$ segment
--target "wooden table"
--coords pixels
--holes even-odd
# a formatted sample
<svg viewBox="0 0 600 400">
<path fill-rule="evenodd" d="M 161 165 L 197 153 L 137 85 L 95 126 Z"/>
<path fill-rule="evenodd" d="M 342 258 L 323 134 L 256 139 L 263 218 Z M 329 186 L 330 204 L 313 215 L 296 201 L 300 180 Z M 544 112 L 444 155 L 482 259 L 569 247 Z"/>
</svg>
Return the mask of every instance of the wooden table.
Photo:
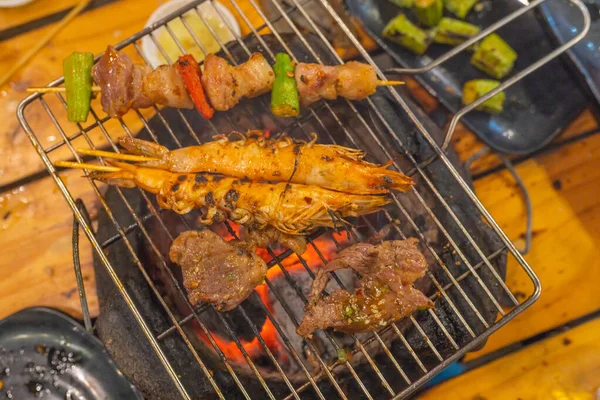
<svg viewBox="0 0 600 400">
<path fill-rule="evenodd" d="M 600 135 L 596 135 L 598 126 L 590 111 L 585 110 L 549 147 L 531 156 L 515 160 L 517 170 L 529 190 L 534 207 L 532 251 L 525 257 L 538 274 L 543 284 L 542 296 L 533 306 L 491 337 L 483 350 L 466 355 L 464 362 L 472 370 L 421 395 L 426 399 L 448 398 L 467 399 L 590 399 L 600 385 L 600 353 L 597 340 L 600 321 L 596 316 L 600 308 L 600 263 L 596 254 L 600 240 Z M 100 53 L 108 43 L 115 43 L 141 29 L 158 2 L 141 0 L 93 1 L 90 7 L 52 40 L 6 87 L 0 88 L 0 197 L 0 244 L 3 256 L 0 260 L 0 318 L 28 306 L 41 305 L 56 307 L 76 317 L 81 317 L 72 265 L 71 242 L 72 215 L 15 118 L 16 105 L 25 96 L 23 89 L 28 86 L 40 86 L 61 75 L 61 60 L 72 51 L 82 50 Z M 6 71 L 17 58 L 75 4 L 76 0 L 39 0 L 18 9 L 0 9 L 0 71 Z M 496 155 L 490 154 L 472 165 L 476 191 L 481 200 L 511 239 L 518 244 L 523 242 L 525 211 L 519 189 Z M 452 142 L 463 162 L 483 145 L 474 135 L 460 127 Z M 84 239 L 82 243 L 83 273 L 89 295 L 92 315 L 98 313 L 97 300 L 94 295 L 94 282 L 90 248 Z M 517 265 L 509 264 L 507 282 L 513 293 L 518 294 L 527 282 Z M 95 218 L 97 209 L 93 193 L 83 189 L 72 196 L 82 198 Z M 436 101 L 415 85 L 410 84 L 415 95 L 427 109 Z M 49 129 L 43 140 L 48 144 L 58 139 Z M 73 171 L 68 177 L 75 179 L 81 174 Z M 573 327 L 557 336 L 551 333 Z M 248 1 L 240 1 L 241 5 L 249 8 Z"/>
</svg>

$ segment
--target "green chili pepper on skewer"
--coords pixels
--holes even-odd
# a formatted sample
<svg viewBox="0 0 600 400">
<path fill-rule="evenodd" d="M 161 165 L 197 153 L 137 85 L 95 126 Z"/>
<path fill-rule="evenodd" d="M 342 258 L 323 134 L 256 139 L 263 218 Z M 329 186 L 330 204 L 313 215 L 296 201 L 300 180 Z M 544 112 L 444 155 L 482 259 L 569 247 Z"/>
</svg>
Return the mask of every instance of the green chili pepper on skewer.
<svg viewBox="0 0 600 400">
<path fill-rule="evenodd" d="M 271 100 L 271 110 L 274 115 L 285 117 L 289 117 L 298 116 L 300 107 L 299 102 L 299 96 L 297 88 L 297 84 L 295 78 L 295 67 L 294 63 L 288 54 L 284 53 L 277 53 L 276 57 L 276 61 L 273 69 L 275 73 L 275 80 L 273 84 Z"/>
<path fill-rule="evenodd" d="M 66 90 L 67 112 L 67 117 L 70 122 L 86 122 L 89 111 L 92 92 L 92 80 L 91 71 L 93 64 L 93 53 L 74 52 L 63 61 L 64 77 L 64 85 Z"/>
<path fill-rule="evenodd" d="M 478 79 L 466 82 L 463 88 L 463 95 L 462 102 L 464 106 L 472 103 L 500 85 L 500 82 L 495 80 Z M 493 114 L 495 114 L 502 112 L 505 99 L 505 92 L 500 92 L 477 107 L 475 109 Z"/>
</svg>

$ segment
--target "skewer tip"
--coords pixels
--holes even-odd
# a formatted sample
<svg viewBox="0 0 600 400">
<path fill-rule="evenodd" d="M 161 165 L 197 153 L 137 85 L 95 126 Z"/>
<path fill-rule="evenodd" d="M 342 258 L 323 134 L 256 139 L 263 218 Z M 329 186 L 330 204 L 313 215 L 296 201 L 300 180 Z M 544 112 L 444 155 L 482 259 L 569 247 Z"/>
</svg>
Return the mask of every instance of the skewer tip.
<svg viewBox="0 0 600 400">
<path fill-rule="evenodd" d="M 404 85 L 405 83 L 404 81 L 386 80 L 380 80 L 377 82 L 377 86 L 391 86 Z"/>
</svg>

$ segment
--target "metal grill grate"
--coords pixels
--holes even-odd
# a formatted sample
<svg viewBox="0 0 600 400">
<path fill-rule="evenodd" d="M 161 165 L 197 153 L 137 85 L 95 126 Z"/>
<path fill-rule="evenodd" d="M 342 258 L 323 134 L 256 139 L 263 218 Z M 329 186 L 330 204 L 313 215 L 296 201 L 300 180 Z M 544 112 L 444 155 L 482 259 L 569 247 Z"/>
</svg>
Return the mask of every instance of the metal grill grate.
<svg viewBox="0 0 600 400">
<path fill-rule="evenodd" d="M 345 143 L 361 149 L 364 138 L 359 138 L 350 123 L 336 111 L 342 108 L 352 114 L 352 124 L 360 125 L 382 159 L 392 159 L 397 156 L 393 149 L 398 148 L 410 165 L 403 171 L 420 182 L 410 193 L 393 196 L 393 204 L 378 216 L 388 223 L 400 219 L 406 222 L 407 230 L 420 239 L 432 264 L 427 276 L 431 284 L 431 298 L 446 305 L 468 334 L 467 339 L 458 337 L 441 321 L 436 309 L 419 312 L 400 322 L 363 337 L 351 335 L 354 345 L 353 351 L 364 360 L 358 365 L 350 360 L 327 363 L 310 340 L 306 342 L 321 370 L 312 374 L 300 354 L 303 350 L 294 346 L 283 330 L 277 318 L 254 292 L 262 311 L 273 325 L 290 357 L 298 363 L 302 379 L 290 378 L 259 332 L 260 328 L 242 305 L 237 308 L 258 340 L 262 350 L 289 391 L 282 398 L 300 398 L 310 389 L 314 396 L 324 399 L 323 384 L 330 385 L 340 398 L 373 398 L 373 381 L 390 398 L 404 398 L 446 366 L 480 344 L 491 334 L 535 301 L 540 295 L 540 284 L 535 274 L 475 196 L 444 152 L 460 118 L 478 105 L 532 72 L 573 45 L 586 34 L 590 24 L 589 13 L 579 0 L 571 0 L 584 15 L 584 27 L 578 36 L 504 82 L 500 87 L 458 112 L 452 121 L 440 146 L 394 89 L 386 88 L 400 113 L 407 118 L 433 151 L 432 158 L 419 162 L 413 157 L 382 112 L 370 98 L 363 103 L 376 123 L 370 123 L 354 104 L 346 100 L 321 104 L 305 112 L 289 126 L 270 117 L 268 103 L 258 100 L 266 112 L 256 116 L 246 102 L 241 106 L 251 126 L 261 129 L 265 124 L 305 139 L 316 129 L 325 140 Z M 119 151 L 110 133 L 133 135 L 137 129 L 145 129 L 156 142 L 157 136 L 149 121 L 150 113 L 134 111 L 117 121 L 96 112 L 97 104 L 92 103 L 92 123 L 75 125 L 66 122 L 64 96 L 57 94 L 31 95 L 20 104 L 18 114 L 21 123 L 61 191 L 153 349 L 183 398 L 194 397 L 171 362 L 163 343 L 172 334 L 181 338 L 217 396 L 223 399 L 230 390 L 213 378 L 212 367 L 193 344 L 185 327 L 194 320 L 210 343 L 221 367 L 231 375 L 234 390 L 248 399 L 254 393 L 245 386 L 241 374 L 252 374 L 264 392 L 262 397 L 276 398 L 261 368 L 254 363 L 227 320 L 219 313 L 214 313 L 245 359 L 247 371 L 243 371 L 227 357 L 202 317 L 212 306 L 205 304 L 197 308 L 182 318 L 171 307 L 145 269 L 141 257 L 130 241 L 130 233 L 135 232 L 143 237 L 160 260 L 160 266 L 185 300 L 185 295 L 154 242 L 146 224 L 150 220 L 157 222 L 170 235 L 163 220 L 164 212 L 156 209 L 147 194 L 138 189 L 147 206 L 148 215 L 136 215 L 135 208 L 120 189 L 115 189 L 123 204 L 133 216 L 134 224 L 123 225 L 115 216 L 103 193 L 93 180 L 87 180 L 116 230 L 115 235 L 99 243 L 91 225 L 77 206 L 70 189 L 74 182 L 62 180 L 52 161 L 58 158 L 72 158 L 79 162 L 83 161 L 75 150 L 81 143 L 94 149 L 107 146 L 114 151 Z M 250 55 L 249 39 L 254 40 L 268 59 L 274 60 L 275 51 L 259 33 L 268 29 L 282 48 L 297 60 L 296 55 L 285 39 L 281 26 L 292 32 L 315 62 L 323 62 L 323 52 L 315 47 L 308 35 L 318 38 L 328 57 L 342 62 L 320 27 L 305 7 L 319 7 L 325 15 L 332 17 L 354 45 L 363 59 L 374 66 L 372 59 L 326 0 L 291 1 L 267 0 L 278 15 L 268 19 L 254 0 L 249 0 L 252 10 L 266 22 L 255 29 L 236 0 L 230 0 L 251 32 L 242 38 L 228 26 L 230 33 L 235 37 L 234 44 Z M 104 251 L 117 241 L 123 242 L 171 324 L 170 328 L 158 332 L 142 315 Z M 433 163 L 439 163 L 451 176 L 503 245 L 486 255 L 461 218 L 438 190 L 427 169 Z M 206 23 L 203 15 L 195 9 L 204 0 L 198 0 L 117 45 L 117 49 L 130 51 L 148 63 L 141 50 L 141 38 L 149 37 L 165 59 L 172 62 L 156 37 L 156 31 L 164 27 L 182 53 L 184 48 L 167 24 L 171 20 L 180 19 L 200 50 L 207 51 L 182 14 L 193 11 Z M 530 296 L 516 298 L 492 263 L 507 252 L 532 280 Z M 429 242 L 422 224 L 415 220 L 406 204 L 407 199 L 418 206 L 465 269 L 460 274 L 447 266 L 437 247 Z M 393 70 L 397 73 L 414 74 L 426 72 L 467 48 L 477 40 L 543 2 L 538 0 L 484 30 L 479 35 L 422 68 Z M 188 132 L 176 132 L 169 124 L 164 110 L 155 107 L 150 110 L 163 124 L 170 138 L 178 145 L 182 146 L 182 135 L 190 135 L 193 142 L 201 143 L 202 139 L 189 115 L 179 110 L 175 111 Z M 27 117 L 28 110 L 39 106 L 60 135 L 58 143 L 45 146 L 33 127 L 44 123 Z M 498 319 L 490 321 L 483 316 L 478 301 L 468 294 L 463 286 L 468 279 L 474 282 L 498 314 Z M 282 262 L 291 255 L 290 250 L 277 255 L 269 248 L 272 259 L 267 266 L 280 269 L 298 297 L 307 303 L 302 290 Z M 213 134 L 224 132 L 224 125 L 241 132 L 246 125 L 227 111 L 215 122 L 207 121 Z M 405 336 L 406 326 L 410 326 L 426 343 L 435 362 L 426 361 Z M 266 278 L 266 284 L 296 327 L 299 322 L 272 281 Z M 230 62 L 237 65 L 240 61 L 212 29 L 206 24 Z M 431 318 L 441 337 L 433 341 L 422 323 L 423 316 Z M 325 231 L 320 231 L 309 237 L 309 243 L 323 263 L 327 261 L 316 241 Z M 389 345 L 389 334 L 400 342 L 408 356 L 400 357 Z M 342 372 L 349 374 L 357 393 L 352 392 L 337 380 Z M 306 21 L 313 33 L 308 34 L 293 21 L 298 16 Z M 427 198 L 432 198 L 441 205 L 445 218 L 430 207 Z M 337 336 L 326 332 L 325 336 L 336 350 L 341 349 Z M 368 370 L 375 378 L 366 384 L 357 368 Z M 314 274 L 305 260 L 299 256 L 300 262 L 312 279 Z M 394 224 L 397 237 L 405 238 L 409 233 Z M 466 244 L 479 258 L 469 257 L 460 243 Z M 369 218 L 360 221 L 372 231 L 377 228 Z M 378 353 L 393 367 L 383 371 Z M 418 375 L 406 371 L 409 364 L 417 366 Z M 344 227 L 351 238 L 358 237 L 353 228 Z M 440 350 L 437 343 L 445 341 L 450 351 Z M 56 86 L 63 82 L 62 77 L 49 85 Z M 333 127 L 326 122 L 326 117 L 334 121 Z M 334 274 L 336 282 L 343 287 L 342 281 Z M 333 238 L 338 249 L 343 246 Z M 380 78 L 386 79 L 379 69 Z"/>
</svg>

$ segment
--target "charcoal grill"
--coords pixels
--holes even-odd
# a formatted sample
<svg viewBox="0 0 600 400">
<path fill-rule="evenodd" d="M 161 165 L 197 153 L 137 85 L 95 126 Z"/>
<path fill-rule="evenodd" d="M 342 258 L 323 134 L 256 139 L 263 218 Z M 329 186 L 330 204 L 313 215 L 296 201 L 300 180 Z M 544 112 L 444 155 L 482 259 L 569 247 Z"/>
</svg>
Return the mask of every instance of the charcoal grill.
<svg viewBox="0 0 600 400">
<path fill-rule="evenodd" d="M 183 398 L 307 398 L 405 398 L 444 368 L 469 351 L 482 346 L 486 338 L 532 304 L 540 295 L 541 287 L 537 276 L 477 198 L 463 177 L 447 147 L 458 122 L 469 111 L 561 54 L 584 37 L 590 26 L 590 15 L 580 0 L 570 0 L 583 14 L 583 27 L 576 37 L 505 81 L 498 88 L 456 113 L 444 135 L 438 134 L 395 88 L 378 89 L 385 93 L 355 104 L 345 100 L 317 104 L 292 121 L 277 119 L 270 115 L 266 99 L 243 102 L 238 111 L 221 113 L 212 121 L 199 121 L 196 115 L 179 110 L 151 109 L 155 115 L 150 121 L 147 113 L 135 111 L 116 121 L 96 111 L 98 102 L 92 104 L 91 123 L 75 124 L 66 123 L 65 100 L 62 94 L 32 94 L 19 105 L 18 118 L 93 247 L 98 263 L 123 299 L 129 317 L 136 321 L 143 334 L 141 346 L 152 351 L 175 390 Z M 158 210 L 152 200 L 141 191 L 104 190 L 89 178 L 88 182 L 101 204 L 104 221 L 112 231 L 100 239 L 70 189 L 74 180 L 65 181 L 53 163 L 58 157 L 84 161 L 76 152 L 77 146 L 104 147 L 119 151 L 110 133 L 132 135 L 139 127 L 153 140 L 180 146 L 204 141 L 213 134 L 250 127 L 275 129 L 306 140 L 312 130 L 319 132 L 322 141 L 354 146 L 368 151 L 373 161 L 395 160 L 394 166 L 419 182 L 410 193 L 393 195 L 393 204 L 374 217 L 357 222 L 373 231 L 391 222 L 395 237 L 417 236 L 431 264 L 424 290 L 436 301 L 436 309 L 423 311 L 373 333 L 350 337 L 352 358 L 329 360 L 308 340 L 302 349 L 285 332 L 279 317 L 257 299 L 260 314 L 272 323 L 286 352 L 297 364 L 300 372 L 292 378 L 262 337 L 254 316 L 245 303 L 237 309 L 242 318 L 234 321 L 217 313 L 216 320 L 242 354 L 245 365 L 235 365 L 224 352 L 204 317 L 213 306 L 188 307 L 189 313 L 180 313 L 146 270 L 138 244 L 139 239 L 158 257 L 161 271 L 185 303 L 185 295 L 153 239 L 148 222 L 165 226 L 166 212 Z M 267 0 L 278 15 L 267 18 L 255 0 L 249 0 L 253 12 L 261 16 L 265 24 L 255 28 L 236 0 L 230 1 L 251 31 L 244 38 L 234 34 L 235 41 L 225 45 L 208 25 L 224 54 L 234 65 L 253 51 L 260 51 L 273 61 L 275 52 L 284 50 L 297 60 L 330 63 L 342 63 L 318 22 L 306 7 L 319 7 L 327 18 L 331 17 L 356 48 L 362 60 L 378 68 L 335 9 L 325 0 Z M 145 60 L 139 42 L 148 36 L 167 60 L 171 61 L 154 34 L 163 26 L 183 54 L 183 47 L 166 23 L 180 18 L 202 52 L 206 51 L 182 15 L 207 0 L 197 0 L 115 46 Z M 536 0 L 420 69 L 394 69 L 393 73 L 416 74 L 427 72 L 483 37 L 545 1 Z M 131 283 L 124 278 L 111 246 L 118 244 L 146 287 L 153 304 L 141 303 Z M 527 295 L 514 295 L 504 283 L 505 256 L 512 258 L 532 282 Z M 249 326 L 272 370 L 268 376 L 246 351 L 237 333 L 237 324 Z M 271 249 L 269 267 L 279 268 L 302 302 L 306 297 L 284 265 L 289 251 L 277 255 Z M 61 140 L 51 145 L 44 145 L 35 126 L 46 123 L 55 127 Z M 206 337 L 210 354 L 198 349 L 188 328 L 194 322 Z M 191 364 L 182 372 L 180 361 L 166 342 L 176 337 Z M 270 279 L 265 282 L 295 326 L 299 323 Z M 90 327 L 82 279 L 75 262 L 86 325 Z M 199 372 L 194 379 L 206 383 L 204 392 L 199 394 L 188 377 L 191 369 Z M 335 350 L 342 350 L 340 335 L 326 332 L 325 337 Z M 28 117 L 28 110 L 41 107 L 48 119 L 44 122 Z M 318 245 L 322 230 L 309 237 L 309 244 L 325 263 Z M 147 309 L 159 310 L 169 326 L 157 324 L 156 318 L 148 317 Z M 359 240 L 364 237 L 357 229 L 344 226 L 348 238 Z M 309 350 L 317 367 L 311 369 L 302 354 Z M 442 179 L 454 188 L 453 195 L 441 187 Z M 294 20 L 298 15 L 306 22 L 301 29 Z M 314 277 L 303 257 L 300 264 Z M 435 229 L 435 242 L 426 230 Z M 62 85 L 62 77 L 48 86 Z M 124 212 L 129 215 L 126 221 L 118 216 Z M 416 207 L 422 212 L 417 216 L 411 211 Z M 380 79 L 386 76 L 378 69 Z"/>
</svg>

